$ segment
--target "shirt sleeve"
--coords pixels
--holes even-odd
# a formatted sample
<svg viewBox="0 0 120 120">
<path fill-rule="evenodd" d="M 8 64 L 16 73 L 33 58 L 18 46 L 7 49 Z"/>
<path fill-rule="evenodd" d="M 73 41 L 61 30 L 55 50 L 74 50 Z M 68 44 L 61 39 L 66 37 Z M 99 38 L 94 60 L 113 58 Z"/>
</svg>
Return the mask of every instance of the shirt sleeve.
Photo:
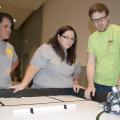
<svg viewBox="0 0 120 120">
<path fill-rule="evenodd" d="M 75 69 L 73 77 L 74 76 L 77 74 L 80 74 L 81 73 L 81 69 L 80 60 L 77 58 L 79 57 L 77 57 L 75 65 Z"/>
<path fill-rule="evenodd" d="M 91 37 L 89 37 L 88 44 L 88 53 L 92 53 L 95 54 L 94 48 L 95 50 L 94 45 L 93 41 Z"/>
<path fill-rule="evenodd" d="M 14 47 L 13 50 L 13 63 L 15 63 L 18 58 L 17 54 L 16 53 Z"/>
<path fill-rule="evenodd" d="M 7 49 L 6 50 L 8 55 L 11 55 L 12 59 L 12 62 L 15 63 L 18 58 L 18 57 L 13 46 L 9 43 L 7 43 Z"/>
<path fill-rule="evenodd" d="M 46 68 L 45 67 L 47 64 L 49 60 L 49 48 L 47 44 L 44 44 L 42 45 L 37 49 L 32 58 L 30 64 L 31 64 L 38 68 L 38 69 L 42 68 Z"/>
</svg>

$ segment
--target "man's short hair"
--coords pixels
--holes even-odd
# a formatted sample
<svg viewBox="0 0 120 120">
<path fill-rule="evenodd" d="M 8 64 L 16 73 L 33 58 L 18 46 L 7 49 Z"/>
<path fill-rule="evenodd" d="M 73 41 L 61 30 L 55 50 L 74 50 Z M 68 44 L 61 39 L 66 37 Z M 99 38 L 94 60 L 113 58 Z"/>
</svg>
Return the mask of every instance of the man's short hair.
<svg viewBox="0 0 120 120">
<path fill-rule="evenodd" d="M 99 13 L 104 11 L 106 14 L 107 17 L 109 15 L 109 11 L 107 6 L 101 3 L 96 3 L 90 6 L 92 7 L 89 8 L 89 12 L 88 13 L 90 18 L 91 18 L 93 13 L 98 12 L 99 12 Z"/>
</svg>

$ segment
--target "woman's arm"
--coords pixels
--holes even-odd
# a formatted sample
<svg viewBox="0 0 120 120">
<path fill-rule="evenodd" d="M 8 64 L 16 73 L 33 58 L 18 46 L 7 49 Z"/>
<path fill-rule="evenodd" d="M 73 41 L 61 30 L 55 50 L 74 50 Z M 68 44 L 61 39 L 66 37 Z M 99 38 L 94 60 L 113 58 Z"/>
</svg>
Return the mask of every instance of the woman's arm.
<svg viewBox="0 0 120 120">
<path fill-rule="evenodd" d="M 19 63 L 19 59 L 18 58 L 15 62 L 15 63 L 12 64 L 11 70 L 10 74 L 12 74 L 17 67 Z"/>
<path fill-rule="evenodd" d="M 80 89 L 80 88 L 85 89 L 84 87 L 80 85 L 80 74 L 76 74 L 74 77 L 73 82 L 73 88 L 74 92 L 78 93 Z"/>
<path fill-rule="evenodd" d="M 26 71 L 23 79 L 22 82 L 16 85 L 11 86 L 10 88 L 14 89 L 13 93 L 14 92 L 16 92 L 23 89 L 28 85 L 29 85 L 29 84 L 32 80 L 32 79 L 36 73 L 37 73 L 39 69 L 34 66 L 30 64 L 27 69 Z"/>
</svg>

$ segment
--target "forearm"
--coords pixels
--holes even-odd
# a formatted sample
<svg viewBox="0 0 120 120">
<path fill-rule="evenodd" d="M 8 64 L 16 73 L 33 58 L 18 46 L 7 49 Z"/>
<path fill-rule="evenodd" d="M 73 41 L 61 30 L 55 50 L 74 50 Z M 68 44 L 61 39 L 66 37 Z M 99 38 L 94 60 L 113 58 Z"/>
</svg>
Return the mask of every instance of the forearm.
<svg viewBox="0 0 120 120">
<path fill-rule="evenodd" d="M 21 85 L 22 83 L 22 86 L 26 87 L 28 84 L 29 86 L 29 84 L 32 80 L 35 74 L 37 73 L 38 69 L 32 65 L 29 65 L 26 71 L 23 79 Z"/>
<path fill-rule="evenodd" d="M 88 87 L 94 87 L 94 82 L 95 70 L 95 66 L 96 62 L 95 55 L 91 53 L 89 53 L 88 56 L 87 71 L 87 75 L 88 83 Z"/>
<path fill-rule="evenodd" d="M 86 89 L 84 87 L 80 85 L 80 74 L 76 74 L 74 77 L 73 82 L 73 88 L 74 92 L 79 93 L 77 92 L 81 89 Z"/>
<path fill-rule="evenodd" d="M 117 84 L 119 87 L 120 85 L 120 77 Z"/>
<path fill-rule="evenodd" d="M 88 86 L 93 86 L 94 84 L 94 79 L 95 69 L 94 65 L 88 64 L 87 67 L 87 76 L 88 82 Z"/>
<path fill-rule="evenodd" d="M 80 74 L 76 74 L 74 77 L 73 81 L 73 85 L 76 84 L 80 84 Z"/>
</svg>

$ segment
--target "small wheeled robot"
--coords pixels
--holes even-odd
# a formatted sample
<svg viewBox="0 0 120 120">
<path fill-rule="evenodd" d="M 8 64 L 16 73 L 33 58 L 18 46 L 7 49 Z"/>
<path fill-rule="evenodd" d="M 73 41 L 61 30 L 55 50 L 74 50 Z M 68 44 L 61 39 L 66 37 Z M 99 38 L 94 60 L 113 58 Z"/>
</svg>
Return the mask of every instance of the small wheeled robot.
<svg viewBox="0 0 120 120">
<path fill-rule="evenodd" d="M 103 107 L 104 111 L 107 113 L 114 112 L 115 114 L 119 114 L 120 116 L 120 87 L 113 87 L 112 90 L 113 91 L 109 93 L 107 97 L 107 99 Z"/>
</svg>

